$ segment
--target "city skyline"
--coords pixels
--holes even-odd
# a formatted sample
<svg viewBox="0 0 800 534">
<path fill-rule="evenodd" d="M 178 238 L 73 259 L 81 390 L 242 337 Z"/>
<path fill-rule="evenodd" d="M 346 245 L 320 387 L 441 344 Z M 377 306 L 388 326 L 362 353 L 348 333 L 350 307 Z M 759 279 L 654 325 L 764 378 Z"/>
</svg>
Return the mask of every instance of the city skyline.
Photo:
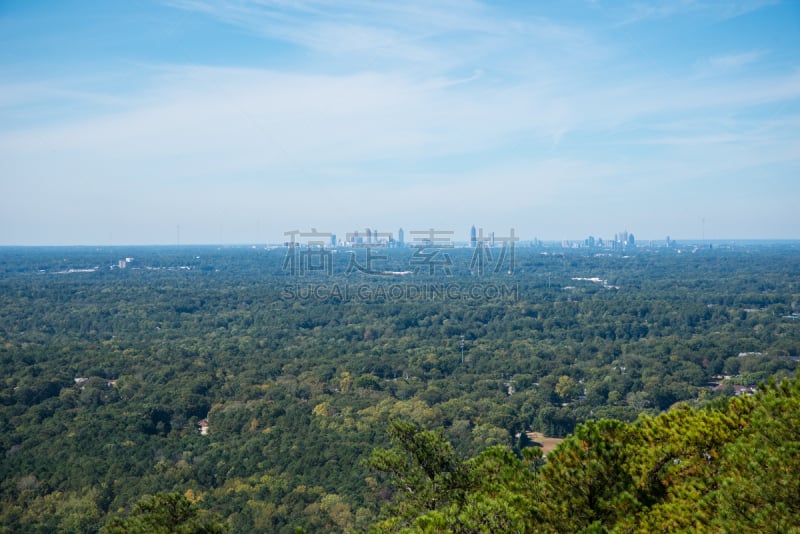
<svg viewBox="0 0 800 534">
<path fill-rule="evenodd" d="M 584 0 L 540 4 L 462 0 L 397 3 L 311 0 L 295 3 L 248 0 L 144 0 L 137 3 L 73 1 L 54 3 L 11 1 L 0 4 L 0 245 L 104 245 L 281 243 L 285 231 L 329 228 L 340 236 L 370 220 L 383 228 L 448 229 L 465 241 L 473 221 L 486 221 L 487 232 L 515 229 L 522 238 L 550 241 L 612 235 L 622 228 L 635 228 L 637 239 L 797 239 L 797 208 L 800 200 L 800 3 L 774 0 L 692 0 L 649 4 Z"/>
<path fill-rule="evenodd" d="M 330 229 L 311 228 L 310 230 L 296 229 L 283 233 L 284 239 L 279 242 L 260 242 L 266 245 L 313 247 L 327 248 L 332 247 L 360 247 L 364 246 L 393 247 L 413 247 L 417 246 L 437 248 L 437 243 L 444 247 L 454 246 L 474 248 L 480 246 L 502 247 L 511 243 L 523 245 L 535 245 L 559 243 L 576 247 L 601 248 L 629 247 L 663 245 L 668 247 L 678 243 L 669 234 L 661 238 L 637 239 L 634 233 L 626 229 L 608 236 L 589 234 L 583 238 L 567 238 L 543 240 L 535 236 L 518 236 L 514 228 L 507 229 L 507 235 L 497 236 L 494 230 L 472 224 L 466 234 L 466 239 L 459 231 L 443 228 L 407 228 L 412 238 L 410 242 L 405 241 L 405 230 L 402 226 L 395 231 L 378 232 L 376 228 L 367 226 L 350 230 L 340 234 Z M 723 242 L 731 243 L 737 241 L 728 239 L 718 240 L 701 238 L 683 238 L 684 243 Z M 251 245 L 254 243 L 230 243 L 228 245 Z M 217 245 L 223 243 L 209 243 L 207 245 Z"/>
</svg>

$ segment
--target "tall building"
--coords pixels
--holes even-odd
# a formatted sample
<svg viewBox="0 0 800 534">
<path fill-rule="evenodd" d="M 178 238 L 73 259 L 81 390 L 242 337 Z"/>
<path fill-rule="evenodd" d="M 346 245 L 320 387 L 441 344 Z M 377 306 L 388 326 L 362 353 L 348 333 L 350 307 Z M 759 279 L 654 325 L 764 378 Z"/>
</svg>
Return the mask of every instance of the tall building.
<svg viewBox="0 0 800 534">
<path fill-rule="evenodd" d="M 473 249 L 477 246 L 477 233 L 474 224 L 471 228 L 470 233 L 470 245 Z"/>
<path fill-rule="evenodd" d="M 403 248 L 404 246 L 404 231 L 401 226 L 398 231 L 398 247 Z"/>
</svg>

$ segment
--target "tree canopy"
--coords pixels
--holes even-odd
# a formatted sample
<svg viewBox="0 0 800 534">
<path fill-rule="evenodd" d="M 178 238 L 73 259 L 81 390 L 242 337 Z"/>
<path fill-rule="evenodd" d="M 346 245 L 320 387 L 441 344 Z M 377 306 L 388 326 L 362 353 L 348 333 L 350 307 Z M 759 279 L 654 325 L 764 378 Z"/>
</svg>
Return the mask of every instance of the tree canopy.
<svg viewBox="0 0 800 534">
<path fill-rule="evenodd" d="M 641 416 L 634 424 L 605 419 L 583 423 L 542 463 L 540 449 L 525 450 L 517 457 L 509 447 L 495 446 L 468 460 L 455 461 L 448 445 L 429 431 L 415 431 L 425 445 L 423 454 L 413 440 L 395 439 L 396 449 L 374 451 L 369 465 L 384 474 L 395 490 L 393 503 L 384 510 L 385 518 L 371 527 L 374 532 L 678 532 L 695 531 L 800 532 L 800 378 L 764 384 L 755 397 L 737 398 L 702 409 L 684 407 L 656 416 Z M 431 463 L 438 466 L 435 476 L 415 485 L 408 482 L 416 471 Z M 447 479 L 457 474 L 462 483 L 458 500 L 451 498 L 452 485 L 434 483 L 436 479 Z M 387 454 L 405 458 L 402 469 L 381 461 Z M 393 437 L 400 428 L 410 431 L 414 426 L 397 422 L 391 425 Z"/>
<path fill-rule="evenodd" d="M 0 249 L 0 532 L 94 531 L 130 516 L 145 496 L 184 495 L 199 512 L 216 514 L 230 532 L 337 532 L 369 530 L 387 503 L 395 503 L 399 525 L 412 526 L 416 517 L 438 526 L 438 514 L 459 513 L 464 525 L 501 530 L 519 520 L 537 524 L 556 512 L 543 503 L 523 514 L 532 486 L 539 496 L 564 491 L 577 474 L 556 472 L 554 457 L 579 462 L 597 482 L 564 497 L 583 512 L 562 516 L 561 528 L 613 522 L 622 511 L 663 510 L 664 518 L 699 494 L 672 481 L 710 472 L 716 465 L 705 457 L 725 454 L 733 435 L 742 462 L 725 464 L 745 479 L 735 486 L 752 500 L 748 505 L 717 492 L 706 506 L 752 519 L 782 517 L 781 498 L 796 489 L 791 483 L 770 487 L 787 464 L 759 448 L 772 434 L 741 433 L 728 399 L 735 398 L 751 427 L 770 413 L 748 408 L 746 396 L 764 382 L 795 376 L 800 355 L 800 250 L 788 244 L 696 250 L 691 247 L 613 251 L 520 246 L 512 270 L 477 269 L 471 249 L 451 249 L 448 270 L 414 272 L 413 249 L 380 250 L 387 275 L 347 271 L 348 251 L 331 252 L 334 272 L 287 273 L 287 249 L 190 247 Z M 570 438 L 544 460 L 526 448 L 532 431 L 550 438 Z M 700 451 L 707 429 L 718 437 Z M 691 421 L 697 430 L 674 436 Z M 394 486 L 392 471 L 405 483 Z M 624 477 L 610 468 L 624 465 Z"/>
</svg>

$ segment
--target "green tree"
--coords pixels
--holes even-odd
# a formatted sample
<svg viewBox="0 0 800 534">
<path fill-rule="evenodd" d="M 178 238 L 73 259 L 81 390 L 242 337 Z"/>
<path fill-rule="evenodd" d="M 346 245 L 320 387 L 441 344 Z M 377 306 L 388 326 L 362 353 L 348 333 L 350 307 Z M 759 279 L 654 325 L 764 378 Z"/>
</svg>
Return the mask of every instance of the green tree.
<svg viewBox="0 0 800 534">
<path fill-rule="evenodd" d="M 627 424 L 611 420 L 583 423 L 547 457 L 547 463 L 541 472 L 542 478 L 541 508 L 544 522 L 550 530 L 557 532 L 579 532 L 597 523 L 610 524 L 634 510 L 637 504 L 632 492 L 633 480 L 625 469 L 628 453 L 625 446 L 630 430 Z"/>
<path fill-rule="evenodd" d="M 137 503 L 129 516 L 123 519 L 119 518 L 112 519 L 105 527 L 105 531 L 109 534 L 219 534 L 227 531 L 223 524 L 213 515 L 199 509 L 197 505 L 188 500 L 185 496 L 178 493 L 161 493 L 153 496 L 145 497 Z"/>
<path fill-rule="evenodd" d="M 755 408 L 749 417 L 741 438 L 726 445 L 722 451 L 724 466 L 720 473 L 721 482 L 711 504 L 715 506 L 712 524 L 722 529 L 759 532 L 800 532 L 800 379 L 785 380 L 778 384 L 772 381 L 762 386 L 758 394 Z"/>
<path fill-rule="evenodd" d="M 456 456 L 451 444 L 438 432 L 423 430 L 414 423 L 401 420 L 393 420 L 389 426 L 388 433 L 395 446 L 390 449 L 376 449 L 366 462 L 367 466 L 388 476 L 397 496 L 395 500 L 395 507 L 392 512 L 395 518 L 390 524 L 396 524 L 396 519 L 404 521 L 450 503 L 463 504 L 466 490 L 469 482 L 468 469 Z"/>
</svg>

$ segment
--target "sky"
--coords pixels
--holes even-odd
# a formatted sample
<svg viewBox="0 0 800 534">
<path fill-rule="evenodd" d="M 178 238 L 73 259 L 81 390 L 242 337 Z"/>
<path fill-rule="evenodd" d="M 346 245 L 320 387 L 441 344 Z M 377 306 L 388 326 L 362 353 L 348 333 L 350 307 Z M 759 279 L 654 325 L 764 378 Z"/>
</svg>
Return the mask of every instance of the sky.
<svg viewBox="0 0 800 534">
<path fill-rule="evenodd" d="M 427 230 L 452 231 L 454 240 L 467 240 L 471 225 L 506 236 L 511 228 L 523 240 L 605 238 L 627 229 L 638 239 L 800 239 L 800 2 L 771 0 L 566 1 L 554 2 L 447 0 L 370 1 L 332 0 L 133 0 L 122 2 L 67 0 L 0 0 L 0 245 L 242 244 L 283 242 L 290 231 L 344 233 L 369 228 L 384 232 Z"/>
</svg>

